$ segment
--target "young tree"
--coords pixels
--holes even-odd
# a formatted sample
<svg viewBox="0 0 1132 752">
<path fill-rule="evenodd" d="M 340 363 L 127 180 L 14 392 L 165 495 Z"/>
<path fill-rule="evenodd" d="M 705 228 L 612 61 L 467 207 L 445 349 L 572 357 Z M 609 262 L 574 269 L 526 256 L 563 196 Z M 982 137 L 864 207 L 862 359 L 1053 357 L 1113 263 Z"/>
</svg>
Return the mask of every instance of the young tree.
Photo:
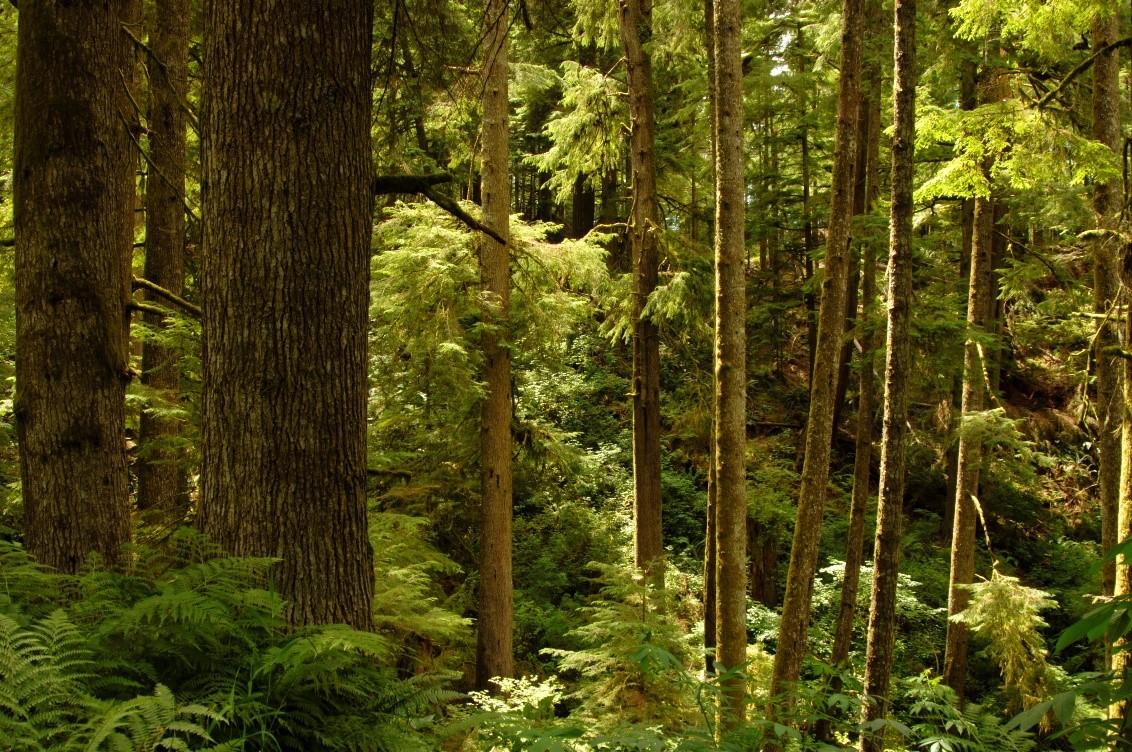
<svg viewBox="0 0 1132 752">
<path fill-rule="evenodd" d="M 134 149 L 122 112 L 126 107 L 124 81 L 131 77 L 132 47 L 120 28 L 131 7 L 127 1 L 60 3 L 27 0 L 20 8 L 17 57 L 14 183 L 15 193 L 17 348 L 16 374 L 19 387 L 15 409 L 20 455 L 26 538 L 30 552 L 46 565 L 74 573 L 92 551 L 111 564 L 130 534 L 124 427 L 124 391 L 129 379 L 128 311 L 134 202 Z"/>
<path fill-rule="evenodd" d="M 844 329 L 853 188 L 853 163 L 855 155 L 864 12 L 864 0 L 846 0 L 844 5 L 841 40 L 840 82 L 831 191 L 831 203 L 818 331 L 805 444 L 805 453 L 794 536 L 774 665 L 771 692 L 772 698 L 781 696 L 800 675 L 809 623 L 813 581 L 815 577 L 831 451 L 834 400 L 839 357 Z"/>
<path fill-rule="evenodd" d="M 916 0 L 897 0 L 895 8 L 894 133 L 892 148 L 892 177 L 888 276 L 885 390 L 878 511 L 865 672 L 863 719 L 866 723 L 886 716 L 896 628 L 895 611 L 904 488 L 904 455 L 908 421 L 907 381 L 911 371 L 910 329 L 912 290 L 912 239 L 916 85 L 915 54 Z M 880 752 L 883 748 L 883 734 L 861 733 L 861 752 Z"/>
<path fill-rule="evenodd" d="M 967 650 L 969 631 L 968 625 L 949 619 L 965 609 L 970 599 L 970 592 L 963 586 L 973 583 L 977 513 L 974 498 L 978 488 L 979 466 L 982 450 L 980 442 L 968 432 L 960 431 L 958 451 L 956 489 L 949 586 L 947 637 L 944 670 L 944 681 L 962 697 L 967 673 Z M 967 416 L 985 409 L 987 397 L 984 361 L 977 338 L 982 332 L 989 318 L 993 297 L 991 288 L 992 236 L 994 229 L 994 204 L 990 198 L 975 197 L 973 236 L 967 318 L 969 328 L 965 351 L 962 414 Z"/>
<path fill-rule="evenodd" d="M 511 367 L 507 340 L 510 292 L 509 248 L 484 234 L 480 246 L 480 270 L 485 298 L 484 321 L 489 324 L 483 338 L 487 392 L 481 411 L 482 508 L 476 686 L 486 690 L 492 677 L 511 677 L 513 672 L 512 626 L 513 620 L 513 600 L 511 538 L 512 508 Z M 484 21 L 485 55 L 483 65 L 482 167 L 481 190 L 484 223 L 507 240 L 510 211 L 508 159 L 508 3 L 504 0 L 487 0 Z"/>
<path fill-rule="evenodd" d="M 634 527 L 635 564 L 662 582 L 652 563 L 663 554 L 659 409 L 659 334 L 655 324 L 642 313 L 658 281 L 658 258 L 657 243 L 659 231 L 656 179 L 655 126 L 651 63 L 648 49 L 652 41 L 652 0 L 619 0 L 620 33 L 628 74 L 632 184 L 632 211 L 629 222 L 633 264 L 633 375 L 632 379 L 633 411 Z"/>
<path fill-rule="evenodd" d="M 150 104 L 149 113 L 150 169 L 147 183 L 145 279 L 176 295 L 181 295 L 184 287 L 185 197 L 185 164 L 190 4 L 188 0 L 159 0 L 155 5 L 153 30 L 150 36 Z M 167 512 L 176 508 L 181 482 L 176 453 L 167 451 L 151 451 L 135 463 L 138 510 L 159 509 Z M 177 389 L 179 378 L 175 352 L 147 341 L 142 349 L 142 381 L 149 387 L 171 393 Z M 177 435 L 179 427 L 178 421 L 160 417 L 147 410 L 141 415 L 140 442 L 143 447 L 154 440 Z M 156 327 L 162 324 L 161 315 L 145 312 L 145 322 Z"/>
<path fill-rule="evenodd" d="M 713 453 L 715 489 L 716 627 L 716 663 L 731 670 L 746 661 L 746 586 L 745 571 L 747 535 L 746 460 L 746 329 L 744 211 L 745 201 L 741 43 L 741 13 L 739 0 L 714 0 L 715 115 L 714 120 L 716 195 L 715 236 L 716 296 Z M 736 724 L 743 716 L 745 678 L 740 673 L 726 681 L 720 707 L 723 725 Z"/>
<path fill-rule="evenodd" d="M 362 629 L 372 626 L 373 563 L 366 518 L 366 428 L 368 279 L 372 217 L 370 132 L 372 4 L 361 0 L 301 0 L 271 5 L 206 1 L 204 9 L 204 74 L 202 104 L 203 276 L 203 367 L 200 528 L 233 555 L 281 557 L 274 582 L 288 602 L 288 617 L 295 624 L 345 623 Z"/>
</svg>

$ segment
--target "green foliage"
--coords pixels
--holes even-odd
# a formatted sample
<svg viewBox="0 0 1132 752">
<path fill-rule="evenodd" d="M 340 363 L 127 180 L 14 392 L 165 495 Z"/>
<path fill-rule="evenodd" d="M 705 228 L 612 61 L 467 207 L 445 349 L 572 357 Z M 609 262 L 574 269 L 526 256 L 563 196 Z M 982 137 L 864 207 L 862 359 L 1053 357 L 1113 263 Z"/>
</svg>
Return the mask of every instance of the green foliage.
<svg viewBox="0 0 1132 752">
<path fill-rule="evenodd" d="M 547 649 L 543 652 L 557 658 L 560 670 L 586 679 L 573 694 L 582 704 L 582 711 L 596 719 L 615 717 L 623 721 L 647 723 L 678 721 L 692 712 L 678 683 L 687 672 L 685 664 L 690 657 L 681 629 L 665 615 L 664 601 L 668 591 L 657 591 L 646 585 L 640 574 L 616 567 L 594 563 L 603 585 L 600 595 L 584 608 L 585 623 L 570 633 L 582 646 L 576 650 Z"/>
<path fill-rule="evenodd" d="M 987 652 L 1001 670 L 1005 687 L 1011 698 L 1011 710 L 1027 709 L 1046 699 L 1054 690 L 1058 682 L 1058 672 L 1048 661 L 1048 652 L 1039 630 L 1047 625 L 1038 612 L 1055 607 L 1056 603 L 1045 591 L 1023 586 L 1017 578 L 1002 574 L 996 566 L 990 579 L 963 586 L 972 593 L 970 603 L 964 611 L 951 617 L 955 621 L 967 624 L 973 632 L 988 641 Z"/>
<path fill-rule="evenodd" d="M 1036 746 L 1029 733 L 1010 726 L 978 704 L 968 702 L 960 708 L 955 693 L 938 679 L 931 679 L 921 676 L 907 680 L 904 701 L 908 706 L 907 715 L 910 727 L 906 747 L 933 752 L 1028 752 Z"/>
<path fill-rule="evenodd" d="M 428 748 L 421 731 L 434 708 L 456 697 L 440 685 L 451 676 L 434 672 L 401 681 L 387 665 L 394 646 L 387 637 L 334 625 L 293 631 L 283 619 L 284 603 L 267 588 L 271 560 L 218 558 L 216 549 L 197 534 L 182 530 L 167 552 L 137 551 L 133 573 L 113 573 L 92 569 L 75 578 L 43 573 L 12 543 L 0 546 L 1 579 L 8 587 L 0 618 L 0 738 L 19 740 L 21 750 L 154 750 L 158 749 L 243 750 L 403 750 Z"/>
</svg>

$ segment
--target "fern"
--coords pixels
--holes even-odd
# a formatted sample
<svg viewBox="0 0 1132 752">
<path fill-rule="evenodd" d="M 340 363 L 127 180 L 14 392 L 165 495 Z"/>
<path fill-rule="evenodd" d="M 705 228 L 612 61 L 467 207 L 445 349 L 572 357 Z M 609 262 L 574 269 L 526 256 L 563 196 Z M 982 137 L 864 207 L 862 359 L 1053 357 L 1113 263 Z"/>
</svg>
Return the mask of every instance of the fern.
<svg viewBox="0 0 1132 752">
<path fill-rule="evenodd" d="M 1035 747 L 1031 734 L 1012 727 L 980 705 L 968 702 L 961 710 L 954 691 L 942 684 L 938 678 L 930 679 L 924 676 L 907 680 L 906 700 L 910 701 L 909 713 L 913 744 L 908 745 L 930 752 L 1028 752 Z"/>
</svg>

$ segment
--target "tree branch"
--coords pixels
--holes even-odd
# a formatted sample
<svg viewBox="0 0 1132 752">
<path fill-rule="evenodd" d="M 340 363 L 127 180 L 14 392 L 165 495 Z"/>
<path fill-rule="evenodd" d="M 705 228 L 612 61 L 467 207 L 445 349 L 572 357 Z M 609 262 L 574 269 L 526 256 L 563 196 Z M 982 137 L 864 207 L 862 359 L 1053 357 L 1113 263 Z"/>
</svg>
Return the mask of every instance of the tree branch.
<svg viewBox="0 0 1132 752">
<path fill-rule="evenodd" d="M 444 173 L 425 175 L 380 175 L 375 177 L 373 181 L 373 191 L 375 195 L 404 194 L 412 194 L 423 193 L 434 185 L 447 183 L 452 181 L 452 176 Z"/>
<path fill-rule="evenodd" d="M 203 312 L 201 308 L 151 281 L 140 277 L 133 277 L 132 282 L 133 290 L 143 289 L 171 303 L 196 318 L 200 318 Z M 153 311 L 147 308 L 138 310 L 148 310 Z"/>
<path fill-rule="evenodd" d="M 486 234 L 504 246 L 508 245 L 507 241 L 498 233 L 480 222 L 463 210 L 455 200 L 426 188 L 421 193 L 443 209 L 451 214 L 472 229 Z"/>
<path fill-rule="evenodd" d="M 1090 68 L 1097 58 L 1112 51 L 1132 44 L 1132 37 L 1127 37 L 1104 46 L 1096 51 L 1089 57 L 1069 72 L 1057 85 L 1038 100 L 1036 107 L 1040 109 L 1044 107 L 1078 76 Z"/>
</svg>

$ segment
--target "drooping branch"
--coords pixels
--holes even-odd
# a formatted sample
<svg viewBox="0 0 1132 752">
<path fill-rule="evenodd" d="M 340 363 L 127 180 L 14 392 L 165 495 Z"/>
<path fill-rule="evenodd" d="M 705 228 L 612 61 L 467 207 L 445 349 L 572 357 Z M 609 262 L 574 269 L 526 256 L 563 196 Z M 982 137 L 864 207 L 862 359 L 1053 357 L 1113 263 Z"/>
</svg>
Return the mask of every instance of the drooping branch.
<svg viewBox="0 0 1132 752">
<path fill-rule="evenodd" d="M 132 282 L 133 289 L 143 289 L 159 297 L 176 306 L 186 313 L 196 318 L 200 318 L 202 314 L 201 308 L 151 281 L 140 277 L 133 277 Z M 158 312 L 163 315 L 164 311 L 152 307 L 137 309 L 152 312 Z"/>
<path fill-rule="evenodd" d="M 480 222 L 463 210 L 455 200 L 427 188 L 420 192 L 443 209 L 474 230 L 485 233 L 501 245 L 508 245 L 506 240 L 498 233 Z"/>
<path fill-rule="evenodd" d="M 433 190 L 433 186 L 451 182 L 452 176 L 442 173 L 431 175 L 384 175 L 375 177 L 373 183 L 374 195 L 405 194 L 421 194 L 472 229 L 486 234 L 505 247 L 508 243 L 501 235 L 484 225 L 462 209 L 456 201 Z"/>
<path fill-rule="evenodd" d="M 1044 107 L 1078 76 L 1089 69 L 1098 58 L 1115 50 L 1132 44 L 1132 37 L 1127 37 L 1101 47 L 1088 58 L 1073 69 L 1052 89 L 1039 99 L 1036 105 L 1039 109 Z"/>
</svg>

